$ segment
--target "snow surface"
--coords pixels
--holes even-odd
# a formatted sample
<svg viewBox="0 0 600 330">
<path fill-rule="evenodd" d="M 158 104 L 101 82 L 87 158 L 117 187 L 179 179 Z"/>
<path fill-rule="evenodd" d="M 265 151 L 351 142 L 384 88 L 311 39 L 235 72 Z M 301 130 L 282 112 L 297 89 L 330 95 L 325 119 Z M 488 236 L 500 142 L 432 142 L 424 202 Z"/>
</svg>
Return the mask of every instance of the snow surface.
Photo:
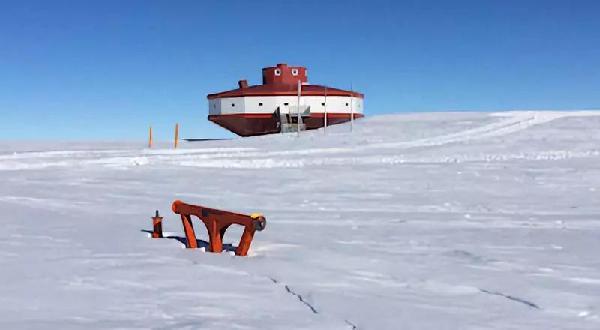
<svg viewBox="0 0 600 330">
<path fill-rule="evenodd" d="M 356 121 L 352 135 L 347 124 L 304 133 L 184 144 L 182 149 L 144 149 L 143 143 L 48 143 L 0 142 L 0 328 L 88 329 L 92 328 L 347 329 L 600 329 L 600 112 L 439 113 L 379 116 Z M 173 199 L 242 212 L 263 212 L 268 220 L 266 231 L 256 233 L 249 257 L 234 257 L 229 252 L 214 254 L 182 248 L 182 222 L 169 209 Z M 165 230 L 170 239 L 150 239 L 151 217 L 156 208 L 165 216 Z M 224 242 L 235 245 L 242 232 L 239 228 L 229 230 Z M 195 221 L 198 238 L 206 240 L 205 228 Z"/>
</svg>

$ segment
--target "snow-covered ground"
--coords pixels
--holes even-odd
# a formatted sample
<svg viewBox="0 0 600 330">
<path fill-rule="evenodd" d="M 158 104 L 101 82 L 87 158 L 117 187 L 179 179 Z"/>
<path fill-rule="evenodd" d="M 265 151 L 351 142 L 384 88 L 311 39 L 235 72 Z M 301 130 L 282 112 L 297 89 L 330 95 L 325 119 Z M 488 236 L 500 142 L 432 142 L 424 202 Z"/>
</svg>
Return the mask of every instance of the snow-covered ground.
<svg viewBox="0 0 600 330">
<path fill-rule="evenodd" d="M 66 143 L 60 144 L 0 142 L 0 328 L 78 329 L 82 328 L 345 329 L 600 329 L 600 112 L 582 112 L 433 113 L 371 117 L 356 122 L 351 135 L 348 124 L 305 133 L 184 144 L 182 149 L 145 149 L 143 143 Z M 256 235 L 248 258 L 184 249 L 177 238 L 183 236 L 180 219 L 169 210 L 174 199 L 237 211 L 265 213 L 269 225 Z M 152 213 L 158 208 L 165 217 L 165 230 L 173 239 L 148 239 Z M 237 244 L 241 229 L 229 230 L 224 243 Z M 199 239 L 207 239 L 203 227 L 195 221 Z"/>
</svg>

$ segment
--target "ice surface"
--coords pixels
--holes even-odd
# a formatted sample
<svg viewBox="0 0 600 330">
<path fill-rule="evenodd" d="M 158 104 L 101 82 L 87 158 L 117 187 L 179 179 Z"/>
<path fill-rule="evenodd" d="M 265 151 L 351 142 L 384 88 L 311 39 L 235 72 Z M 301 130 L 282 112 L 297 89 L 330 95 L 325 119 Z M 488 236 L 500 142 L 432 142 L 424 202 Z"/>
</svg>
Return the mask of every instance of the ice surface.
<svg viewBox="0 0 600 330">
<path fill-rule="evenodd" d="M 351 134 L 347 124 L 304 133 L 183 144 L 182 149 L 145 149 L 142 143 L 48 143 L 0 142 L 0 329 L 140 328 L 291 329 L 600 329 L 600 112 L 526 112 L 490 113 L 439 113 L 379 116 L 357 121 Z M 173 199 L 243 212 L 262 211 L 269 221 L 265 231 L 257 233 L 248 258 L 181 248 L 182 224 L 169 210 Z M 165 239 L 148 239 L 152 214 L 158 208 L 165 218 Z M 224 243 L 236 245 L 242 230 L 229 230 Z M 205 229 L 196 222 L 199 239 L 206 239 Z"/>
</svg>

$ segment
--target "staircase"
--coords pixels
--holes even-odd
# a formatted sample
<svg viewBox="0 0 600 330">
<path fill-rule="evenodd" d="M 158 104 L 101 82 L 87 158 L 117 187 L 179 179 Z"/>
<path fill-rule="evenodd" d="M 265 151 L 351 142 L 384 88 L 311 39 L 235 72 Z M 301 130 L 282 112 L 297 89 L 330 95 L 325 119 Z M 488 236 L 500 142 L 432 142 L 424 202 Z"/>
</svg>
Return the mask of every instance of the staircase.
<svg viewBox="0 0 600 330">
<path fill-rule="evenodd" d="M 281 133 L 287 133 L 294 132 L 306 130 L 306 126 L 303 122 L 302 118 L 310 116 L 310 106 L 289 106 L 289 113 L 283 113 L 279 112 L 280 114 Z M 300 111 L 300 123 L 298 123 L 298 111 Z"/>
</svg>

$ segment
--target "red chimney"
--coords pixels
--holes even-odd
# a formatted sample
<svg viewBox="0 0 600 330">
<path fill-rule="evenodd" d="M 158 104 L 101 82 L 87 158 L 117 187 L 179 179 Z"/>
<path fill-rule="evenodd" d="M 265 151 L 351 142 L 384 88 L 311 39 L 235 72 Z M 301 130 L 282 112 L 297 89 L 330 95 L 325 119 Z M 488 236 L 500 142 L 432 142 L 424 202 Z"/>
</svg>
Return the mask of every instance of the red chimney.
<svg viewBox="0 0 600 330">
<path fill-rule="evenodd" d="M 238 83 L 239 88 L 242 89 L 246 88 L 248 87 L 248 83 L 247 80 L 239 80 Z"/>
</svg>

